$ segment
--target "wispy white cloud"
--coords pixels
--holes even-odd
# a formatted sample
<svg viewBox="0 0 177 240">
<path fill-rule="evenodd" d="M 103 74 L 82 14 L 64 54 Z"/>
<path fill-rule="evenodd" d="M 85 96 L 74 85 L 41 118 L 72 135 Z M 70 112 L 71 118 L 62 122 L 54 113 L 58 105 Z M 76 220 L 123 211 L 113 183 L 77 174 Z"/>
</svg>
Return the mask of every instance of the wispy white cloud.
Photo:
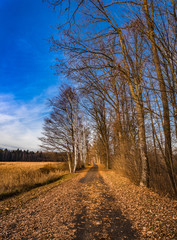
<svg viewBox="0 0 177 240">
<path fill-rule="evenodd" d="M 39 96 L 34 97 L 33 99 L 27 102 L 23 102 L 19 100 L 15 100 L 15 96 L 6 94 L 0 94 L 0 147 L 12 149 L 12 148 L 17 149 L 15 148 L 34 150 L 39 150 L 40 141 L 38 139 L 41 135 L 43 121 L 44 117 L 48 115 L 50 109 L 46 105 L 46 97 L 50 97 L 55 95 L 57 87 L 53 86 L 47 89 Z"/>
<path fill-rule="evenodd" d="M 4 124 L 8 121 L 9 122 L 14 120 L 14 116 L 11 116 L 7 114 L 0 113 L 0 124 Z"/>
</svg>

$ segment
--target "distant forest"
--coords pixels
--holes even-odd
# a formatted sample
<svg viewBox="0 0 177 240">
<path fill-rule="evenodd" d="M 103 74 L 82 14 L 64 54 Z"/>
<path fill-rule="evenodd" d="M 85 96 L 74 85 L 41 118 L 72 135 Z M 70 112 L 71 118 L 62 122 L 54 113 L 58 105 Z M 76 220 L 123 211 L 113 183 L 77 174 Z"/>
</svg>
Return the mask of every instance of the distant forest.
<svg viewBox="0 0 177 240">
<path fill-rule="evenodd" d="M 20 149 L 14 150 L 9 150 L 5 149 L 5 150 L 0 149 L 0 162 L 62 162 L 66 161 L 66 153 L 62 152 L 63 153 L 53 152 L 43 152 L 39 151 L 35 152 L 26 150 L 18 150 Z"/>
</svg>

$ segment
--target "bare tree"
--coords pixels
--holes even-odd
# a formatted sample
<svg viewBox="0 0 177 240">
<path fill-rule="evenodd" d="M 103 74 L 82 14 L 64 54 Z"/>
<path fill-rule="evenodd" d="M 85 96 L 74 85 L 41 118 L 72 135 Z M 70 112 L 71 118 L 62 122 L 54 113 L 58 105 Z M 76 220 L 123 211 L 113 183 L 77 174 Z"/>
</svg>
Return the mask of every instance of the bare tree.
<svg viewBox="0 0 177 240">
<path fill-rule="evenodd" d="M 83 133 L 81 126 L 81 120 L 79 112 L 79 100 L 75 89 L 67 86 L 61 86 L 59 95 L 50 100 L 50 106 L 52 107 L 52 111 L 49 117 L 45 119 L 44 124 L 44 129 L 43 133 L 44 137 L 39 138 L 42 142 L 42 148 L 48 150 L 52 151 L 54 150 L 67 152 L 69 166 L 70 172 L 75 172 L 77 167 L 80 165 L 83 165 L 86 157 L 85 140 L 85 133 Z M 82 141 L 84 146 L 83 148 L 79 147 Z M 84 155 L 85 158 L 79 157 Z M 83 122 L 82 125 L 83 127 Z M 81 162 L 78 161 L 83 161 Z"/>
</svg>

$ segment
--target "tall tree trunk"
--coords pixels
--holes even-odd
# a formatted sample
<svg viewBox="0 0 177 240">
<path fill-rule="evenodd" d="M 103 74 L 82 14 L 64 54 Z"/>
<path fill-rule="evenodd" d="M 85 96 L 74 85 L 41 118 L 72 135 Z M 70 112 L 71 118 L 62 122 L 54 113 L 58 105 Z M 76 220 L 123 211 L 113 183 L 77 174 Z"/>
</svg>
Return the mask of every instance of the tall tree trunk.
<svg viewBox="0 0 177 240">
<path fill-rule="evenodd" d="M 160 61 L 156 44 L 155 37 L 154 29 L 153 12 L 152 13 L 152 18 L 150 15 L 149 8 L 147 2 L 147 0 L 144 0 L 144 10 L 147 24 L 148 28 L 148 35 L 150 42 L 153 55 L 154 62 L 158 80 L 161 93 L 161 97 L 163 108 L 163 117 L 164 121 L 163 125 L 165 141 L 165 154 L 167 169 L 171 182 L 174 191 L 177 195 L 177 186 L 175 180 L 173 162 L 172 156 L 171 137 L 170 122 L 169 111 L 169 107 L 166 89 L 165 83 L 162 72 L 161 68 Z M 152 9 L 153 9 L 153 5 L 152 5 Z M 152 1 L 151 0 L 151 5 L 152 3 Z"/>
<path fill-rule="evenodd" d="M 67 154 L 68 160 L 69 172 L 72 173 L 72 163 L 71 159 L 70 154 L 68 151 Z"/>
<path fill-rule="evenodd" d="M 149 170 L 150 172 L 149 166 L 149 162 L 147 154 L 147 150 L 146 141 L 145 133 L 144 116 L 144 112 L 143 107 L 136 103 L 136 107 L 138 123 L 139 137 L 140 152 L 141 160 L 141 169 L 142 167 L 140 182 L 140 186 L 144 186 L 149 187 Z"/>
<path fill-rule="evenodd" d="M 84 124 L 84 120 L 83 123 L 83 164 L 85 168 L 86 163 L 87 153 L 86 138 L 86 133 Z"/>
</svg>

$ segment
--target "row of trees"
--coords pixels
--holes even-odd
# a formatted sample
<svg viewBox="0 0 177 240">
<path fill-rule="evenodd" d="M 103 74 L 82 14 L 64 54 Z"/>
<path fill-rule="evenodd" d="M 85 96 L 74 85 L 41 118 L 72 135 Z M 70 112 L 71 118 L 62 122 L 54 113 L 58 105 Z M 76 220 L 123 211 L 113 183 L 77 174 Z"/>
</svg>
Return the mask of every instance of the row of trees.
<svg viewBox="0 0 177 240">
<path fill-rule="evenodd" d="M 51 49 L 58 53 L 59 58 L 55 65 L 57 73 L 61 73 L 73 80 L 80 92 L 87 112 L 91 118 L 96 133 L 93 143 L 95 151 L 95 156 L 102 156 L 107 167 L 117 166 L 125 171 L 135 175 L 142 186 L 149 186 L 150 178 L 153 171 L 157 173 L 160 165 L 165 166 L 169 181 L 174 192 L 177 193 L 176 164 L 175 156 L 177 133 L 177 54 L 176 50 L 177 34 L 177 6 L 175 0 L 138 0 L 134 1 L 82 0 L 74 1 L 60 0 L 56 1 L 48 0 L 49 3 L 55 7 L 60 7 L 60 13 L 65 22 L 58 26 L 60 38 L 56 39 L 51 38 Z M 65 57 L 61 59 L 61 52 Z"/>
<path fill-rule="evenodd" d="M 0 149 L 0 162 L 61 162 L 66 161 L 66 154 L 64 153 L 59 153 L 55 152 L 51 153 L 37 152 L 22 150 L 19 149 L 15 150 Z"/>
</svg>

